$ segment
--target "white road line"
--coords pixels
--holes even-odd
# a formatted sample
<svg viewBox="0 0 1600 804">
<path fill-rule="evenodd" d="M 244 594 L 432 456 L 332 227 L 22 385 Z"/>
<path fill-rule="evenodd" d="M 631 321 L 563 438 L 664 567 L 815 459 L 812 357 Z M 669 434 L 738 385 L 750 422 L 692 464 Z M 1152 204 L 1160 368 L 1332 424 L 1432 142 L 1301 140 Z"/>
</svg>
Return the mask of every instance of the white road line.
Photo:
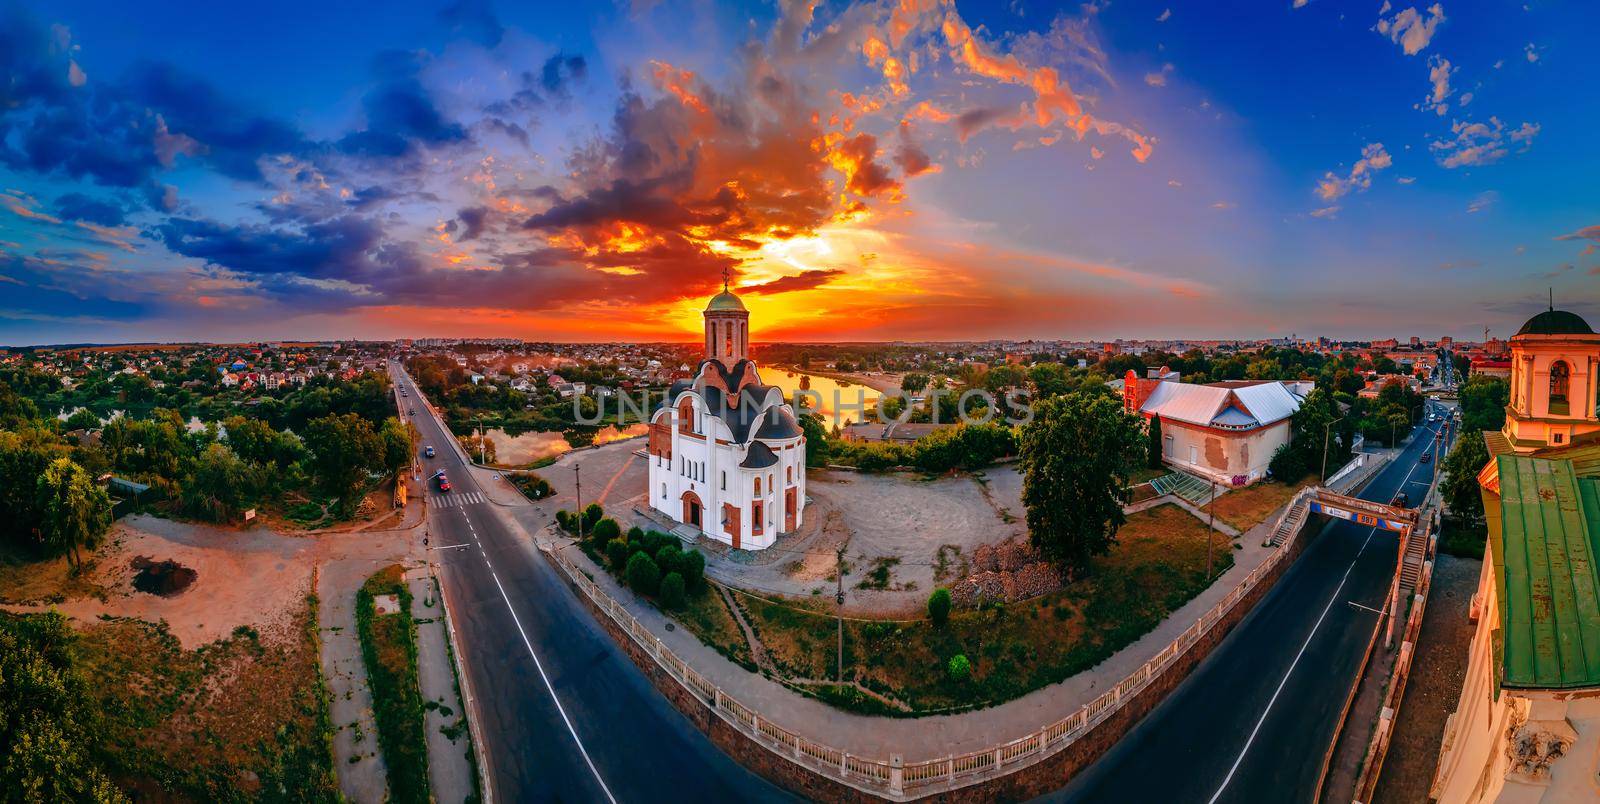
<svg viewBox="0 0 1600 804">
<path fill-rule="evenodd" d="M 472 545 L 466 543 L 459 543 L 461 544 L 445 545 L 440 545 L 433 548 L 433 549 L 438 550 L 450 549 L 467 547 Z"/>
<path fill-rule="evenodd" d="M 1293 672 L 1340 594 L 1356 562 L 1364 552 L 1377 528 L 1373 527 L 1369 531 L 1366 539 L 1357 554 L 1351 561 L 1334 592 L 1273 694 L 1228 773 L 1215 793 L 1209 800 L 1208 804 L 1215 804 L 1227 787 L 1245 757 L 1264 722 Z"/>
<path fill-rule="evenodd" d="M 497 575 L 491 567 L 491 574 L 521 636 L 526 648 L 533 659 L 540 676 L 587 765 L 606 797 L 612 804 L 616 804 L 616 800 L 592 761 L 559 699 L 526 633 L 514 608 Z"/>
</svg>

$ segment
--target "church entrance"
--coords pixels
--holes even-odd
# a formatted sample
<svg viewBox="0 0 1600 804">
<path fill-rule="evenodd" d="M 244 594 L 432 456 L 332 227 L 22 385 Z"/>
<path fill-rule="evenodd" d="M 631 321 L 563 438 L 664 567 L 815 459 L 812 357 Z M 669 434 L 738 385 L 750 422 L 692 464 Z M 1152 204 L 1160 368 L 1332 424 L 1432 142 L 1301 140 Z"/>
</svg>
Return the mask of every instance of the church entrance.
<svg viewBox="0 0 1600 804">
<path fill-rule="evenodd" d="M 787 532 L 793 532 L 796 526 L 797 500 L 797 488 L 792 486 L 786 490 L 785 497 L 785 525 L 784 530 Z"/>
<path fill-rule="evenodd" d="M 683 512 L 680 520 L 697 528 L 703 529 L 702 520 L 702 505 L 698 496 L 693 491 L 686 491 L 682 497 Z"/>
</svg>

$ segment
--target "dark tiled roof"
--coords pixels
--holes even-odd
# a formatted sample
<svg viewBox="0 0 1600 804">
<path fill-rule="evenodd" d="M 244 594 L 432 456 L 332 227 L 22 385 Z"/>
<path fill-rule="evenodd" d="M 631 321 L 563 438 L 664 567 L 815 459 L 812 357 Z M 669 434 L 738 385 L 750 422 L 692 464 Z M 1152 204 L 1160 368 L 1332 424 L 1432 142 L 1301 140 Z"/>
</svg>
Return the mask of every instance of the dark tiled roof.
<svg viewBox="0 0 1600 804">
<path fill-rule="evenodd" d="M 1532 334 L 1552 335 L 1571 334 L 1594 334 L 1593 330 L 1585 320 L 1577 314 L 1561 310 L 1547 310 L 1532 317 L 1518 330 L 1517 335 Z"/>
<path fill-rule="evenodd" d="M 793 415 L 787 408 L 780 405 L 770 407 L 762 418 L 762 422 L 754 437 L 759 439 L 774 440 L 784 440 L 797 437 L 804 433 Z"/>
</svg>

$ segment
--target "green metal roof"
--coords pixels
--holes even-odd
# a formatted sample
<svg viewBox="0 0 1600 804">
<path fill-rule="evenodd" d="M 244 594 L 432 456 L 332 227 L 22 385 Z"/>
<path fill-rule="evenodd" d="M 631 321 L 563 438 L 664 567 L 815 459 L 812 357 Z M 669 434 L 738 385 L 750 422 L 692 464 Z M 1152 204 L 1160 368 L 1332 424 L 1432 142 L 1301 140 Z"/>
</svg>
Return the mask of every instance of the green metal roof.
<svg viewBox="0 0 1600 804">
<path fill-rule="evenodd" d="M 1594 334 L 1593 330 L 1582 317 L 1572 312 L 1552 309 L 1540 313 L 1529 319 L 1519 330 L 1517 335 L 1532 334 L 1558 335 L 1563 334 Z"/>
<path fill-rule="evenodd" d="M 1498 524 L 1493 553 L 1503 629 L 1503 686 L 1523 688 L 1571 688 L 1600 686 L 1600 583 L 1595 558 L 1600 546 L 1600 481 L 1576 476 L 1570 461 L 1503 455 L 1497 457 L 1500 482 Z"/>
</svg>

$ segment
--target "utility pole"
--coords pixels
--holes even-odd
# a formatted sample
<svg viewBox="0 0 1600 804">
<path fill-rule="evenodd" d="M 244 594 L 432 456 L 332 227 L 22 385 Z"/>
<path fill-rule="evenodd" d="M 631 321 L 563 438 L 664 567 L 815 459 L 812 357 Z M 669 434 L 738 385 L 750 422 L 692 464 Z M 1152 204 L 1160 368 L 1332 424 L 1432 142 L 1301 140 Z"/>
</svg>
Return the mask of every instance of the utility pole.
<svg viewBox="0 0 1600 804">
<path fill-rule="evenodd" d="M 482 421 L 484 416 L 480 412 L 479 417 L 478 437 L 480 442 L 480 464 L 486 464 L 485 453 L 486 446 L 485 439 L 485 435 Z"/>
<path fill-rule="evenodd" d="M 1215 511 L 1214 504 L 1216 497 L 1216 478 L 1209 478 L 1211 489 L 1210 502 L 1208 503 L 1209 517 L 1207 540 L 1207 563 L 1206 578 L 1208 582 L 1211 580 L 1213 567 L 1213 537 L 1215 529 Z"/>
<path fill-rule="evenodd" d="M 846 548 L 846 544 L 841 544 L 836 551 L 836 575 L 837 583 L 836 602 L 838 607 L 837 612 L 837 629 L 838 637 L 836 681 L 843 683 L 843 625 L 842 608 L 845 598 L 843 587 L 843 561 Z"/>
<path fill-rule="evenodd" d="M 582 540 L 584 533 L 584 522 L 585 518 L 581 500 L 581 465 L 574 463 L 574 469 L 576 488 L 576 500 L 578 524 L 578 539 Z"/>
<path fill-rule="evenodd" d="M 1326 484 L 1326 469 L 1327 453 L 1330 433 L 1332 424 L 1342 421 L 1344 417 L 1340 417 L 1325 424 L 1325 435 L 1323 449 L 1321 477 L 1321 483 Z"/>
</svg>

